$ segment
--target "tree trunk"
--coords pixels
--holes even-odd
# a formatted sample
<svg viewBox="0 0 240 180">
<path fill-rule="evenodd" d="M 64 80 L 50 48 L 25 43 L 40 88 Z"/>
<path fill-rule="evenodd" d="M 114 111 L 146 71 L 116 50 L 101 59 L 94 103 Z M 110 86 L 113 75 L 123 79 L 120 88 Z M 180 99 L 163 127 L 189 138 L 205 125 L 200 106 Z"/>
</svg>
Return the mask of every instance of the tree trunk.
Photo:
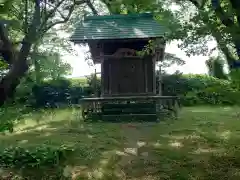
<svg viewBox="0 0 240 180">
<path fill-rule="evenodd" d="M 0 106 L 2 106 L 7 99 L 8 97 L 12 97 L 14 93 L 16 88 L 19 84 L 22 77 L 24 76 L 28 69 L 27 58 L 29 54 L 31 47 L 32 44 L 30 43 L 24 43 L 22 48 L 18 55 L 11 66 L 11 67 L 8 73 L 4 76 L 0 82 Z"/>
<path fill-rule="evenodd" d="M 32 23 L 30 25 L 27 33 L 26 33 L 24 38 L 22 42 L 22 46 L 20 51 L 19 53 L 15 50 L 13 46 L 8 46 L 8 50 L 10 51 L 12 55 L 10 59 L 6 59 L 4 60 L 9 60 L 10 64 L 10 69 L 8 73 L 1 79 L 0 84 L 0 106 L 4 105 L 5 101 L 10 97 L 12 97 L 15 91 L 17 86 L 20 84 L 20 80 L 23 78 L 29 67 L 27 61 L 31 48 L 32 45 L 34 41 L 37 41 L 37 32 L 40 22 L 40 0 L 35 0 L 35 11 L 33 17 Z M 0 40 L 2 40 L 5 45 L 8 44 L 12 44 L 8 36 L 6 29 L 5 29 L 3 24 L 1 24 L 0 29 Z"/>
<path fill-rule="evenodd" d="M 34 67 L 35 72 L 34 72 L 36 84 L 39 85 L 41 81 L 40 66 L 39 60 L 37 55 L 38 53 L 38 43 L 35 43 L 34 47 L 33 48 L 34 57 L 32 57 L 33 61 Z"/>
<path fill-rule="evenodd" d="M 225 56 L 230 69 L 231 71 L 231 68 L 234 68 L 231 66 L 236 60 L 231 53 L 228 48 L 226 44 L 222 39 L 222 36 L 220 32 L 216 30 L 217 31 L 212 31 L 212 34 L 215 39 L 217 42 L 219 48 L 223 53 Z"/>
<path fill-rule="evenodd" d="M 221 6 L 220 0 L 212 0 L 212 5 L 215 12 L 219 19 L 221 20 L 222 24 L 226 26 L 229 30 L 231 36 L 233 40 L 233 43 L 235 46 L 238 57 L 238 60 L 240 60 L 240 26 L 239 28 L 240 22 L 240 1 L 238 0 L 230 0 L 233 10 L 233 14 L 235 10 L 238 22 L 236 23 L 233 19 L 233 17 L 228 15 Z"/>
<path fill-rule="evenodd" d="M 41 78 L 42 80 L 41 76 L 39 60 L 38 59 L 34 59 L 34 63 L 35 73 L 35 77 L 36 83 L 38 86 L 41 82 Z"/>
</svg>

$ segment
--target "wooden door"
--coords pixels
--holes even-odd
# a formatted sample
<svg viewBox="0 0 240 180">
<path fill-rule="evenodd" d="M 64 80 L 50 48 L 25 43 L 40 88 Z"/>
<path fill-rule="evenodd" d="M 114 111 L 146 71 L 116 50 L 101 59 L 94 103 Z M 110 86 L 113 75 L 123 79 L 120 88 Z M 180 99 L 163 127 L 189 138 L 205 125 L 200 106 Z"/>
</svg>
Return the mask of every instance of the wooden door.
<svg viewBox="0 0 240 180">
<path fill-rule="evenodd" d="M 141 59 L 122 59 L 119 67 L 120 71 L 119 72 L 118 92 L 119 92 L 122 94 L 136 94 L 141 93 L 144 89 L 143 85 L 144 87 L 143 81 L 144 73 L 142 73 L 142 63 Z"/>
</svg>

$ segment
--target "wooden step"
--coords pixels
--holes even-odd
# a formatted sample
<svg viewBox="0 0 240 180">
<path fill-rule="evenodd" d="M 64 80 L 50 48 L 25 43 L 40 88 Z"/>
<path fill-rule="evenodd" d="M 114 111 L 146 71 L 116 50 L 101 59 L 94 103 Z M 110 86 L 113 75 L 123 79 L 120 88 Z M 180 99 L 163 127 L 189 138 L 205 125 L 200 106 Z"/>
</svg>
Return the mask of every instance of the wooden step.
<svg viewBox="0 0 240 180">
<path fill-rule="evenodd" d="M 115 104 L 110 103 L 106 104 L 103 104 L 103 109 L 107 109 L 120 108 L 124 109 L 127 108 L 155 108 L 156 105 L 153 103 L 135 103 L 123 104 L 125 103 Z"/>
<path fill-rule="evenodd" d="M 129 108 L 119 109 L 115 108 L 113 109 L 103 109 L 103 114 L 128 114 L 126 113 L 131 114 L 149 114 L 156 113 L 156 109 L 154 108 L 138 108 L 140 109 L 134 108 Z"/>
<path fill-rule="evenodd" d="M 121 114 L 117 115 L 103 115 L 103 117 L 110 117 L 113 116 L 111 117 L 118 116 L 122 116 L 120 117 L 129 116 L 156 116 L 156 114 Z"/>
<path fill-rule="evenodd" d="M 105 121 L 121 121 L 119 122 L 126 121 L 142 121 L 146 122 L 151 121 L 156 121 L 157 119 L 157 118 L 156 114 L 122 114 L 118 115 L 102 115 L 102 120 Z"/>
</svg>

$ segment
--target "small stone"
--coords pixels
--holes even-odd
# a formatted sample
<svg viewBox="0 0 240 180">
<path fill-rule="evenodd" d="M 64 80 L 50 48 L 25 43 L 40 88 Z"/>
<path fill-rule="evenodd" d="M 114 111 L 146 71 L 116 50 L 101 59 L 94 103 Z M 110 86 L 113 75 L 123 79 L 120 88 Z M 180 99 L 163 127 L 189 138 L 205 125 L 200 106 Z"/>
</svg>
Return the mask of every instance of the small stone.
<svg viewBox="0 0 240 180">
<path fill-rule="evenodd" d="M 72 171 L 72 167 L 70 166 L 66 166 L 63 171 L 63 176 L 66 177 L 71 177 Z"/>
<path fill-rule="evenodd" d="M 116 154 L 120 156 L 125 156 L 127 154 L 124 152 L 120 151 L 116 151 Z"/>
<path fill-rule="evenodd" d="M 136 155 L 137 155 L 137 148 L 125 148 L 124 151 L 129 154 Z"/>
<path fill-rule="evenodd" d="M 148 157 L 148 152 L 144 152 L 140 154 L 143 155 L 141 156 Z"/>
<path fill-rule="evenodd" d="M 141 147 L 146 145 L 146 142 L 138 141 L 137 143 L 138 147 Z"/>
</svg>

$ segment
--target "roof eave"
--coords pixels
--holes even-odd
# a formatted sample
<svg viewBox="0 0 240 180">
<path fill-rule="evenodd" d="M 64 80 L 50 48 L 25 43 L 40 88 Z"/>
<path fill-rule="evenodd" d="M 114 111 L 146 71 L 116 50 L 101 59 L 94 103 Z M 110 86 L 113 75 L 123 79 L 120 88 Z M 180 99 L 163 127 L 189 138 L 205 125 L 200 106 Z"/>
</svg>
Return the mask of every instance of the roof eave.
<svg viewBox="0 0 240 180">
<path fill-rule="evenodd" d="M 84 39 L 74 39 L 70 38 L 70 41 L 74 43 L 75 44 L 84 44 L 88 42 L 90 40 Z"/>
<path fill-rule="evenodd" d="M 156 36 L 142 37 L 138 37 L 128 38 L 130 37 L 122 38 L 124 37 L 116 39 L 114 38 L 97 39 L 86 39 L 88 38 L 84 39 L 80 39 L 70 38 L 70 41 L 74 43 L 75 44 L 82 44 L 82 43 L 84 44 L 89 42 L 92 41 L 108 40 L 125 40 L 123 39 L 127 40 L 140 39 L 152 39 L 163 38 L 166 36 L 162 35 L 160 36 Z"/>
</svg>

